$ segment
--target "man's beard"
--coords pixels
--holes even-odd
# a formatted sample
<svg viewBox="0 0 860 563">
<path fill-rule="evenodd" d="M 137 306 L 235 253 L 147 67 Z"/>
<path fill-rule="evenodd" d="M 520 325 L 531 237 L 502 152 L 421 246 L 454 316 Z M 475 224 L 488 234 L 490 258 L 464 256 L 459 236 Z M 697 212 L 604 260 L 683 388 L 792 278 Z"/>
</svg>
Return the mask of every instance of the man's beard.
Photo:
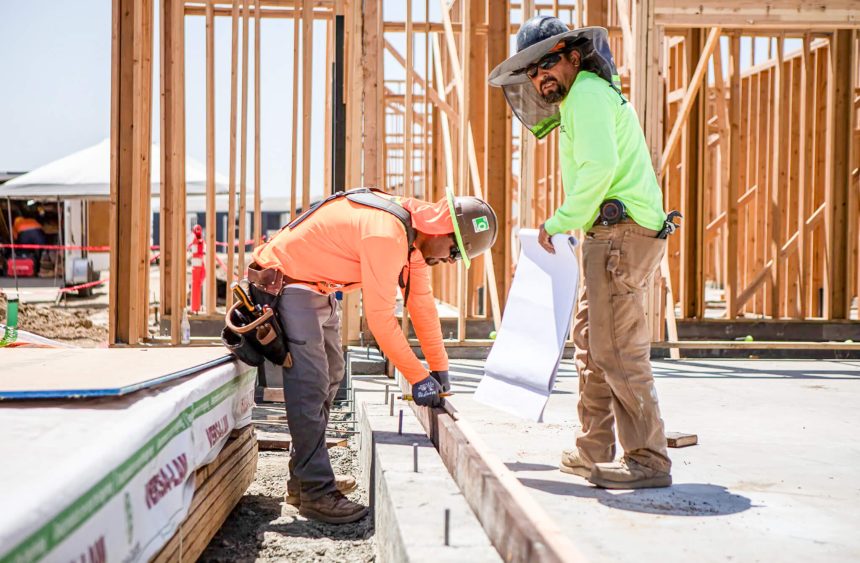
<svg viewBox="0 0 860 563">
<path fill-rule="evenodd" d="M 567 93 L 567 89 L 562 84 L 552 78 L 551 80 L 544 81 L 541 85 L 541 90 L 539 93 L 542 99 L 549 104 L 556 104 L 562 101 L 565 97 Z M 556 86 L 556 89 L 546 94 L 543 94 L 543 86 L 549 82 L 554 82 Z"/>
</svg>

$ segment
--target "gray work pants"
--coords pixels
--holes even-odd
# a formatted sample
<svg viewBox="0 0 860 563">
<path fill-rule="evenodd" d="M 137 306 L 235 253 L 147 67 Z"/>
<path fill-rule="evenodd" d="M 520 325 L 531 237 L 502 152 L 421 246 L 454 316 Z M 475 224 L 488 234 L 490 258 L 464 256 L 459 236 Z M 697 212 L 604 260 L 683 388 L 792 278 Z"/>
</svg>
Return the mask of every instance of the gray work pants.
<svg viewBox="0 0 860 563">
<path fill-rule="evenodd" d="M 278 300 L 277 307 L 288 340 L 293 362 L 292 368 L 282 370 L 287 419 L 292 439 L 292 451 L 289 464 L 291 481 L 299 480 L 302 499 L 313 500 L 337 489 L 326 445 L 325 435 L 330 409 L 344 375 L 344 359 L 341 346 L 340 327 L 340 305 L 334 295 L 325 296 L 299 288 L 285 288 Z"/>
</svg>

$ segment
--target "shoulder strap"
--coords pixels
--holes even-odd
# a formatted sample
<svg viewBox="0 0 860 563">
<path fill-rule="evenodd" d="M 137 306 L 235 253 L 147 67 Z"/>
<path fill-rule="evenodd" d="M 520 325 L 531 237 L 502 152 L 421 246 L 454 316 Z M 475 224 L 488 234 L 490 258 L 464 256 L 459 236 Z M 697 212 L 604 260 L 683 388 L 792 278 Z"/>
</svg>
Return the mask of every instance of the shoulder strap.
<svg viewBox="0 0 860 563">
<path fill-rule="evenodd" d="M 344 197 L 355 203 L 388 212 L 398 218 L 406 230 L 408 242 L 408 248 L 411 248 L 416 236 L 416 231 L 412 226 L 411 215 L 407 210 L 398 204 L 377 194 L 384 192 L 370 188 L 358 188 L 348 191 L 336 192 L 312 206 L 285 227 L 293 229 L 304 221 L 322 206 L 331 201 Z"/>
<path fill-rule="evenodd" d="M 345 197 L 354 203 L 387 212 L 396 217 L 403 225 L 407 235 L 407 256 L 406 277 L 404 281 L 404 272 L 400 272 L 399 285 L 404 291 L 404 307 L 408 301 L 411 283 L 411 277 L 408 271 L 413 246 L 417 233 L 412 225 L 411 214 L 405 208 L 391 200 L 380 195 L 381 191 L 371 188 L 357 188 L 343 192 L 336 192 L 311 207 L 284 227 L 292 229 L 304 221 L 323 205 L 341 197 Z"/>
<path fill-rule="evenodd" d="M 412 227 L 411 214 L 407 210 L 400 205 L 386 198 L 379 195 L 374 191 L 368 188 L 362 188 L 345 192 L 347 199 L 355 203 L 369 207 L 385 211 L 395 216 L 403 225 L 407 234 L 408 244 L 408 248 L 411 248 L 416 237 L 416 230 Z"/>
</svg>

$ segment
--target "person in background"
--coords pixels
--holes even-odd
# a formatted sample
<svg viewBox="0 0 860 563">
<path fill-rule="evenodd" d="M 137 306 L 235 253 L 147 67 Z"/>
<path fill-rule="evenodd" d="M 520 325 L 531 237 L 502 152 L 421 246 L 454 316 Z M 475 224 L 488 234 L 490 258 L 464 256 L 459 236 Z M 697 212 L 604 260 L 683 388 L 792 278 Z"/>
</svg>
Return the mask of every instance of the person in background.
<svg viewBox="0 0 860 563">
<path fill-rule="evenodd" d="M 35 216 L 35 214 L 28 212 L 19 216 L 14 220 L 13 227 L 13 236 L 16 244 L 29 245 L 47 245 L 47 238 L 42 225 Z M 36 249 L 23 249 L 23 252 L 17 250 L 15 255 L 29 254 L 34 257 L 34 272 L 38 274 L 43 249 L 40 248 Z"/>
</svg>

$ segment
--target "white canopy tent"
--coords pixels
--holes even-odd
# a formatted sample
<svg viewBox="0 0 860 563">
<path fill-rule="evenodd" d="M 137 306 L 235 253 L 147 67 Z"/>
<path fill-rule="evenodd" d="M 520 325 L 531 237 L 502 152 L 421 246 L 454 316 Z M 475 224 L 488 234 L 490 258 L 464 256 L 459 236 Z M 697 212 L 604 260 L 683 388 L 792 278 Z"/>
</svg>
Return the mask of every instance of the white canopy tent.
<svg viewBox="0 0 860 563">
<path fill-rule="evenodd" d="M 107 200 L 110 196 L 110 139 L 108 138 L 97 144 L 49 163 L 0 185 L 0 197 L 16 199 L 44 199 L 51 198 L 72 199 Z M 186 176 L 186 191 L 188 195 L 206 195 L 206 165 L 186 156 L 185 172 Z M 151 173 L 152 195 L 157 196 L 160 192 L 160 147 L 153 143 L 151 150 L 152 160 Z M 228 178 L 216 172 L 215 179 L 215 193 L 228 193 Z"/>
</svg>

